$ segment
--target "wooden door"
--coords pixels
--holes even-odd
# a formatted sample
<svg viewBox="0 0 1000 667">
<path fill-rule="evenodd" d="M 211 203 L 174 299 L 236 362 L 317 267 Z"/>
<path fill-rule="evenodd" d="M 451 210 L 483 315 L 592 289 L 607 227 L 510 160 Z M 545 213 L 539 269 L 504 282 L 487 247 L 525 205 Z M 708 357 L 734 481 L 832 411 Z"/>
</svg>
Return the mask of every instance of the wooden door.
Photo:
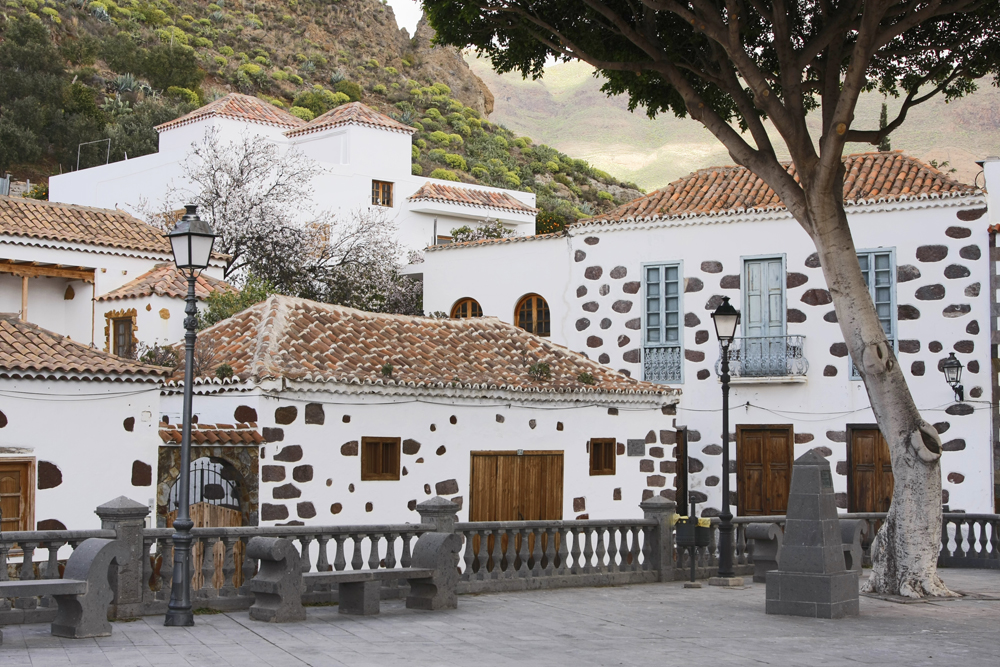
<svg viewBox="0 0 1000 667">
<path fill-rule="evenodd" d="M 562 520 L 563 472 L 563 452 L 539 451 L 504 451 L 500 452 L 471 452 L 470 521 L 509 521 Z"/>
<path fill-rule="evenodd" d="M 850 427 L 850 433 L 848 457 L 850 462 L 848 483 L 849 491 L 848 511 L 853 512 L 888 512 L 891 503 L 894 482 L 888 445 L 877 426 Z"/>
<path fill-rule="evenodd" d="M 792 427 L 788 425 L 743 426 L 737 425 L 737 511 L 740 516 L 761 516 L 786 514 L 793 458 L 793 442 Z"/>
<path fill-rule="evenodd" d="M 32 461 L 4 461 L 0 458 L 0 511 L 2 511 L 2 521 L 0 527 L 4 532 L 11 531 L 28 531 L 34 528 L 33 506 Z"/>
<path fill-rule="evenodd" d="M 679 515 L 689 515 L 690 509 L 688 498 L 688 478 L 687 474 L 688 466 L 687 439 L 687 429 L 680 429 L 676 431 L 676 445 L 675 468 L 676 510 Z"/>
</svg>

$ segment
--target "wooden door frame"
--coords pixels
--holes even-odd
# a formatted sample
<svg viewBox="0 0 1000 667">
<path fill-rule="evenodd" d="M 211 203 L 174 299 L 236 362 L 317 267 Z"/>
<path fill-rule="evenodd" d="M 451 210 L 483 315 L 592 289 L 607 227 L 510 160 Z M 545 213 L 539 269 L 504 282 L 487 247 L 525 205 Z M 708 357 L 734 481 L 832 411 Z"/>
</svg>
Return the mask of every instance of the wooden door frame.
<svg viewBox="0 0 1000 667">
<path fill-rule="evenodd" d="M 37 486 L 37 457 L 15 456 L 17 457 L 0 457 L 0 464 L 7 463 L 28 463 L 28 480 L 26 496 L 29 512 L 27 531 L 35 530 L 36 521 L 35 520 L 35 493 Z"/>
<path fill-rule="evenodd" d="M 850 423 L 846 425 L 846 452 L 847 474 L 847 499 L 848 503 L 847 512 L 852 513 L 857 511 L 854 505 L 853 454 L 852 448 L 853 440 L 853 432 L 859 430 L 875 430 L 881 432 L 877 423 Z"/>
<path fill-rule="evenodd" d="M 794 424 L 736 424 L 736 438 L 737 488 L 737 511 L 736 516 L 744 516 L 744 488 L 740 482 L 743 477 L 743 459 L 740 455 L 742 446 L 742 432 L 748 430 L 787 430 L 788 434 L 789 466 L 790 472 L 793 468 L 794 460 Z M 730 474 L 726 470 L 724 474 Z"/>
<path fill-rule="evenodd" d="M 677 453 L 675 457 L 675 490 L 676 506 L 678 514 L 686 516 L 690 509 L 689 496 L 690 487 L 688 470 L 689 466 L 688 435 L 688 427 L 676 427 L 675 434 Z"/>
</svg>

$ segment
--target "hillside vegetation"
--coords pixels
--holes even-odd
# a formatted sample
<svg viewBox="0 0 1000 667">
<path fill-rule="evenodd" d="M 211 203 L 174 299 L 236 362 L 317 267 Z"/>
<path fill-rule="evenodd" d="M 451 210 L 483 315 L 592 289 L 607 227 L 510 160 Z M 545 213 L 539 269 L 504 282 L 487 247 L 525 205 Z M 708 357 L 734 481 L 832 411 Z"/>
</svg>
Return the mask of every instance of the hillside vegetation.
<svg viewBox="0 0 1000 667">
<path fill-rule="evenodd" d="M 361 101 L 414 127 L 413 172 L 425 176 L 533 191 L 544 210 L 540 232 L 639 196 L 638 190 L 585 163 L 487 120 L 493 104 L 492 94 L 453 48 L 431 47 L 432 31 L 422 22 L 413 38 L 397 28 L 391 8 L 376 0 L 259 0 L 253 3 L 231 0 L 200 3 L 190 0 L 6 0 L 0 23 L 0 171 L 37 180 L 72 169 L 148 154 L 157 148 L 156 126 L 234 90 L 255 95 L 308 120 L 346 101 Z"/>
</svg>

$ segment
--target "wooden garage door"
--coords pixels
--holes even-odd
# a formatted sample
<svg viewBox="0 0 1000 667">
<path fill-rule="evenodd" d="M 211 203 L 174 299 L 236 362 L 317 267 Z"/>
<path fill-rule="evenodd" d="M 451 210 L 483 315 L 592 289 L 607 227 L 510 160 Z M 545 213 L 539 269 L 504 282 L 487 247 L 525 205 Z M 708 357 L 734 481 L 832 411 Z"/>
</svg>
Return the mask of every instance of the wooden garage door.
<svg viewBox="0 0 1000 667">
<path fill-rule="evenodd" d="M 563 482 L 563 452 L 541 451 L 491 451 L 492 452 L 471 452 L 470 521 L 509 521 L 562 520 Z"/>
<path fill-rule="evenodd" d="M 873 426 L 850 427 L 849 451 L 850 471 L 848 482 L 849 490 L 848 511 L 853 512 L 887 512 L 891 503 L 894 485 L 889 449 L 887 443 L 877 427 Z"/>
<path fill-rule="evenodd" d="M 33 496 L 32 471 L 33 463 L 29 461 L 6 461 L 0 460 L 0 511 L 2 511 L 2 521 L 0 527 L 3 531 L 33 530 L 33 511 L 32 504 Z"/>
<path fill-rule="evenodd" d="M 737 511 L 740 516 L 760 516 L 786 514 L 793 458 L 793 437 L 791 425 L 737 425 Z"/>
</svg>

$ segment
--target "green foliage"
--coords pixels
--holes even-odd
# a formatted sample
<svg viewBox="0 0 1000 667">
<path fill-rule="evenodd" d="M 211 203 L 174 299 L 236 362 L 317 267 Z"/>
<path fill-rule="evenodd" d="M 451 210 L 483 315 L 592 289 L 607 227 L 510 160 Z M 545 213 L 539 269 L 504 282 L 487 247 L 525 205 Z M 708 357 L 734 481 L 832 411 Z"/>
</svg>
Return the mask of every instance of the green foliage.
<svg viewBox="0 0 1000 667">
<path fill-rule="evenodd" d="M 428 156 L 431 160 L 438 162 L 444 162 L 446 151 L 440 148 L 436 148 L 429 151 Z"/>
<path fill-rule="evenodd" d="M 347 80 L 342 80 L 334 85 L 334 90 L 337 92 L 343 93 L 348 96 L 350 102 L 360 101 L 363 95 L 363 90 L 359 83 Z"/>
<path fill-rule="evenodd" d="M 224 46 L 219 48 L 219 53 L 227 57 L 231 57 L 235 55 L 234 50 L 229 46 Z"/>
<path fill-rule="evenodd" d="M 546 381 L 551 379 L 551 369 L 548 363 L 542 362 L 538 362 L 531 364 L 528 368 L 528 373 L 531 378 L 537 382 Z"/>
<path fill-rule="evenodd" d="M 198 88 L 204 78 L 205 73 L 200 67 L 195 51 L 187 48 L 172 48 L 166 45 L 159 45 L 151 48 L 141 60 L 139 71 L 149 82 L 154 88 L 165 90 L 172 86 L 194 90 Z"/>
<path fill-rule="evenodd" d="M 445 155 L 444 156 L 444 162 L 451 168 L 463 171 L 467 170 L 466 160 L 460 155 L 450 153 Z"/>
<path fill-rule="evenodd" d="M 613 202 L 613 195 L 605 191 L 599 191 L 597 194 L 598 199 L 604 201 Z"/>
<path fill-rule="evenodd" d="M 198 314 L 198 330 L 204 329 L 230 317 L 266 299 L 277 292 L 274 286 L 269 282 L 250 275 L 239 292 L 227 291 L 214 291 L 204 301 L 205 306 Z"/>
<path fill-rule="evenodd" d="M 394 370 L 394 366 L 390 363 L 386 363 L 381 367 L 380 372 L 383 377 L 387 378 L 391 378 Z"/>
<path fill-rule="evenodd" d="M 452 171 L 440 168 L 436 168 L 429 174 L 430 178 L 451 181 L 460 181 L 459 176 Z"/>
<path fill-rule="evenodd" d="M 232 378 L 234 374 L 233 368 L 227 363 L 223 363 L 215 369 L 215 375 L 219 380 Z"/>
<path fill-rule="evenodd" d="M 595 377 L 589 372 L 584 372 L 577 375 L 577 380 L 581 383 L 587 385 L 595 385 L 596 381 Z"/>
<path fill-rule="evenodd" d="M 411 173 L 414 175 L 422 175 L 423 169 L 420 164 L 411 164 Z"/>
<path fill-rule="evenodd" d="M 411 160 L 415 160 L 419 159 L 420 155 L 420 148 L 415 145 L 411 145 Z"/>
<path fill-rule="evenodd" d="M 293 100 L 293 108 L 297 107 L 308 109 L 312 112 L 314 117 L 321 115 L 333 108 L 349 101 L 349 97 L 345 94 L 340 92 L 332 92 L 319 86 L 314 86 L 313 88 L 299 93 Z"/>
<path fill-rule="evenodd" d="M 312 120 L 317 116 L 311 109 L 299 106 L 293 106 L 288 110 L 291 114 L 307 122 Z"/>
<path fill-rule="evenodd" d="M 198 105 L 200 102 L 198 95 L 193 91 L 189 89 L 175 86 L 172 86 L 167 88 L 166 92 L 167 96 L 176 98 L 193 105 Z"/>
<path fill-rule="evenodd" d="M 377 84 L 372 89 L 372 93 L 379 95 L 387 95 L 388 91 L 385 85 Z"/>
<path fill-rule="evenodd" d="M 566 217 L 555 212 L 542 209 L 536 216 L 536 234 L 547 234 L 561 231 L 566 228 L 567 221 Z"/>
</svg>

